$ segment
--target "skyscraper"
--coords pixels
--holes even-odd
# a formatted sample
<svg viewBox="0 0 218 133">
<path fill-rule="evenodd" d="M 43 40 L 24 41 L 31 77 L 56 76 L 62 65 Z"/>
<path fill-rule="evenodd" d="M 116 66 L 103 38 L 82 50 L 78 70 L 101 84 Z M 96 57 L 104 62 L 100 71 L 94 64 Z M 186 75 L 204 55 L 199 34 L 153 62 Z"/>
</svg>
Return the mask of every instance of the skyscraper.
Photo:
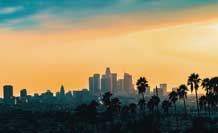
<svg viewBox="0 0 218 133">
<path fill-rule="evenodd" d="M 112 87 L 112 93 L 115 94 L 117 93 L 117 74 L 116 73 L 112 73 L 111 75 Z"/>
<path fill-rule="evenodd" d="M 160 83 L 160 88 L 161 88 L 163 92 L 163 96 L 166 96 L 167 94 L 167 84 L 165 83 L 161 84 Z"/>
<path fill-rule="evenodd" d="M 134 90 L 132 80 L 132 76 L 130 74 L 126 73 L 124 73 L 124 90 L 126 91 L 127 95 L 131 95 L 134 94 Z"/>
<path fill-rule="evenodd" d="M 109 67 L 107 67 L 106 70 L 105 75 L 107 76 L 111 75 L 111 72 Z"/>
<path fill-rule="evenodd" d="M 20 97 L 23 98 L 27 97 L 27 90 L 26 89 L 22 89 L 20 92 Z"/>
<path fill-rule="evenodd" d="M 118 79 L 117 84 L 117 91 L 118 95 L 124 95 L 124 80 L 122 79 Z"/>
<path fill-rule="evenodd" d="M 102 75 L 101 82 L 101 91 L 102 93 L 109 92 L 109 91 L 112 92 L 112 78 L 110 69 L 108 66 L 108 69 L 107 67 L 104 75 Z"/>
<path fill-rule="evenodd" d="M 107 92 L 107 83 L 106 76 L 104 75 L 102 75 L 101 80 L 101 93 L 103 93 Z"/>
<path fill-rule="evenodd" d="M 100 93 L 100 74 L 94 74 L 93 77 L 93 87 L 94 91 L 93 89 L 94 93 L 93 91 L 94 95 L 99 95 Z"/>
<path fill-rule="evenodd" d="M 89 90 L 92 95 L 94 95 L 94 78 L 93 77 L 89 77 Z"/>
<path fill-rule="evenodd" d="M 4 87 L 3 85 L 3 89 L 4 93 L 3 91 L 4 96 L 4 100 L 6 104 L 14 104 L 13 90 L 13 86 L 9 85 L 5 85 Z"/>
</svg>

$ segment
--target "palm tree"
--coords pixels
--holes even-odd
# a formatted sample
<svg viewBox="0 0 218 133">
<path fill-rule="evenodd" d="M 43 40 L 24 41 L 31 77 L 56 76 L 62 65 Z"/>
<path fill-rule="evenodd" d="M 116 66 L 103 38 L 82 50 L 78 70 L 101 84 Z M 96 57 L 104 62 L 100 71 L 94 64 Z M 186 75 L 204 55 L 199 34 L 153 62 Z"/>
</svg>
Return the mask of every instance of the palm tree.
<svg viewBox="0 0 218 133">
<path fill-rule="evenodd" d="M 107 92 L 103 94 L 103 96 L 102 100 L 103 104 L 107 107 L 110 105 L 111 101 L 112 93 L 108 92 Z"/>
<path fill-rule="evenodd" d="M 109 107 L 109 109 L 113 114 L 118 115 L 120 112 L 121 107 L 121 103 L 119 99 L 120 98 L 113 98 L 112 100 L 111 98 L 111 103 Z"/>
<path fill-rule="evenodd" d="M 178 127 L 179 123 L 178 125 L 178 119 L 176 115 L 176 102 L 178 99 L 178 95 L 176 91 L 171 91 L 173 92 L 169 93 L 169 99 L 174 105 L 174 112 L 176 120 L 177 125 L 176 123 L 177 127 Z"/>
<path fill-rule="evenodd" d="M 134 122 L 135 120 L 136 113 L 137 105 L 134 103 L 130 103 L 129 106 L 129 110 L 131 114 L 131 118 Z"/>
<path fill-rule="evenodd" d="M 211 108 L 215 106 L 214 93 L 213 92 L 209 92 L 206 96 L 207 101 L 208 105 L 208 110 L 209 118 L 211 113 Z"/>
<path fill-rule="evenodd" d="M 145 103 L 146 105 L 145 100 L 141 99 L 138 101 L 138 105 L 142 111 L 144 111 Z"/>
<path fill-rule="evenodd" d="M 187 82 L 188 86 L 190 86 L 191 91 L 192 93 L 194 89 L 195 90 L 196 100 L 198 115 L 199 117 L 199 107 L 198 96 L 197 92 L 199 87 L 199 82 L 200 84 L 201 79 L 200 79 L 198 74 L 192 73 L 194 74 L 191 74 L 188 78 L 188 84 Z"/>
<path fill-rule="evenodd" d="M 199 99 L 199 101 L 200 109 L 204 109 L 204 111 L 206 111 L 207 97 L 205 96 L 201 96 Z"/>
<path fill-rule="evenodd" d="M 150 99 L 147 104 L 147 106 L 151 113 L 152 112 L 153 114 L 154 109 L 154 105 L 155 107 L 154 102 L 152 99 Z"/>
<path fill-rule="evenodd" d="M 156 110 L 158 113 L 158 106 L 160 102 L 160 98 L 159 97 L 154 95 L 155 96 L 151 96 L 153 97 L 151 98 L 153 102 L 154 106 L 156 106 Z"/>
<path fill-rule="evenodd" d="M 209 78 L 205 78 L 204 80 L 203 78 L 201 85 L 204 90 L 205 88 L 206 94 L 207 95 L 209 93 L 210 89 L 210 79 Z"/>
<path fill-rule="evenodd" d="M 210 79 L 209 84 L 210 87 L 214 93 L 218 94 L 218 77 L 214 77 Z"/>
<path fill-rule="evenodd" d="M 148 88 L 149 87 L 148 82 L 145 77 L 140 77 L 137 81 L 136 86 L 137 84 L 138 93 L 142 95 L 142 99 L 144 100 L 145 98 L 144 97 L 145 91 L 146 93 L 146 88 Z"/>
<path fill-rule="evenodd" d="M 148 82 L 145 77 L 140 77 L 137 81 L 136 86 L 137 84 L 138 93 L 142 95 L 142 98 L 139 103 L 140 103 L 141 110 L 144 112 L 145 108 L 145 104 L 144 106 L 145 100 L 145 96 L 144 95 L 146 91 L 146 87 L 147 89 L 149 87 Z"/>
<path fill-rule="evenodd" d="M 162 103 L 162 108 L 167 115 L 169 114 L 169 108 L 171 104 L 169 100 L 164 100 Z"/>
<path fill-rule="evenodd" d="M 179 98 L 180 99 L 182 99 L 184 103 L 185 115 L 187 115 L 186 101 L 187 97 L 187 93 L 188 89 L 186 85 L 182 84 L 183 85 L 180 85 L 177 91 Z"/>
<path fill-rule="evenodd" d="M 169 94 L 169 98 L 170 100 L 174 105 L 174 112 L 176 115 L 176 101 L 178 100 L 178 96 L 177 92 L 173 91 Z"/>
</svg>

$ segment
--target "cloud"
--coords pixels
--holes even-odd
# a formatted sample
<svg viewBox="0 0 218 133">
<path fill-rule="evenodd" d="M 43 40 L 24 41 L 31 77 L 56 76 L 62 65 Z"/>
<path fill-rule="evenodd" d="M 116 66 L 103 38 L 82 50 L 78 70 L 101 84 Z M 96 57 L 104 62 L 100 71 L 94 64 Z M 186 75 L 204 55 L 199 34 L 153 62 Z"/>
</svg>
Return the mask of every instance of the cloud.
<svg viewBox="0 0 218 133">
<path fill-rule="evenodd" d="M 26 1 L 20 0 L 0 0 L 0 26 L 4 26 L 4 28 L 8 28 L 15 29 L 19 28 L 24 30 L 32 28 L 43 26 L 43 29 L 45 24 L 54 22 L 62 24 L 62 26 L 71 27 L 77 26 L 81 27 L 94 26 L 99 25 L 105 27 L 109 24 L 113 22 L 113 26 L 114 24 L 123 22 L 122 18 L 123 18 L 130 23 L 136 24 L 140 23 L 157 21 L 163 16 L 168 17 L 167 12 L 177 12 L 177 10 L 183 10 L 192 9 L 198 6 L 205 6 L 209 4 L 213 4 L 214 5 L 218 3 L 218 1 L 212 0 L 184 0 L 180 1 L 176 0 L 45 0 L 30 0 Z M 90 21 L 95 21 L 94 25 L 84 25 Z M 49 16 L 46 18 L 37 18 L 34 16 Z M 116 16 L 116 20 L 110 20 L 112 16 Z M 105 17 L 105 20 L 100 19 Z M 105 22 L 106 19 L 109 22 Z M 135 14 L 138 18 L 136 19 Z M 128 20 L 124 18 L 129 18 Z M 136 20 L 131 20 L 135 18 Z"/>
<path fill-rule="evenodd" d="M 22 10 L 22 7 L 9 7 L 1 9 L 0 10 L 0 14 L 9 14 L 14 13 L 20 10 Z"/>
</svg>

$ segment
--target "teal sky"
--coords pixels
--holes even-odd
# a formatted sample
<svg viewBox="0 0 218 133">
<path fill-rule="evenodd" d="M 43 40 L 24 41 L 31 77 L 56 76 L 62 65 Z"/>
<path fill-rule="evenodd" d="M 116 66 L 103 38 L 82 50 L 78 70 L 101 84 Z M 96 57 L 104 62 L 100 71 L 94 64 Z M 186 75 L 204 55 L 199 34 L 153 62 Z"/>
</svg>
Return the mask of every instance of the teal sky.
<svg viewBox="0 0 218 133">
<path fill-rule="evenodd" d="M 37 16 L 47 15 L 52 22 L 57 20 L 65 24 L 70 25 L 80 23 L 99 16 L 103 16 L 118 15 L 122 17 L 124 15 L 129 15 L 136 12 L 146 13 L 147 12 L 152 15 L 154 13 L 159 13 L 165 15 L 164 11 L 173 12 L 181 10 L 191 9 L 200 6 L 204 6 L 209 5 L 218 4 L 218 0 L 0 0 L 0 26 L 11 29 L 17 29 L 21 30 L 30 29 L 35 27 L 39 27 L 44 23 L 45 19 Z M 100 24 L 104 21 L 99 19 L 97 24 L 102 25 Z M 143 15 L 139 17 L 146 17 Z"/>
</svg>

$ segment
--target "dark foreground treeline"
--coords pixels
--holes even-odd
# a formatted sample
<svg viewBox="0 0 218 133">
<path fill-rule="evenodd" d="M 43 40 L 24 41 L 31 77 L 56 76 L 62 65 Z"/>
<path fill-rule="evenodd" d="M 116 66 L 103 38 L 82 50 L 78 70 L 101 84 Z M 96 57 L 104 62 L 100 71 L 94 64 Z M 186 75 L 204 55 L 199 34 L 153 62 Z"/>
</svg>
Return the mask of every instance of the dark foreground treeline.
<svg viewBox="0 0 218 133">
<path fill-rule="evenodd" d="M 144 95 L 149 86 L 147 80 L 142 76 L 136 83 L 139 94 L 141 97 L 137 103 L 131 103 L 124 105 L 120 102 L 119 98 L 115 97 L 109 92 L 105 93 L 100 100 L 91 102 L 88 104 L 82 104 L 72 111 L 46 112 L 33 112 L 29 111 L 27 112 L 16 110 L 5 112 L 0 114 L 0 132 L 13 133 L 18 132 L 28 132 L 65 133 L 151 133 L 168 132 L 207 133 L 209 132 L 214 133 L 218 132 L 217 106 L 218 104 L 218 78 L 216 77 L 210 79 L 208 78 L 201 80 L 198 74 L 190 74 L 187 85 L 190 86 L 190 90 L 195 92 L 197 108 L 192 112 L 187 111 L 187 95 L 188 87 L 184 84 L 179 86 L 178 90 L 170 92 L 167 99 L 161 101 L 156 90 L 156 94 L 146 101 Z M 199 98 L 197 93 L 200 88 L 206 89 L 206 95 Z M 184 103 L 182 107 L 177 107 L 177 101 L 180 100 Z M 178 109 L 183 111 L 178 112 Z"/>
</svg>

